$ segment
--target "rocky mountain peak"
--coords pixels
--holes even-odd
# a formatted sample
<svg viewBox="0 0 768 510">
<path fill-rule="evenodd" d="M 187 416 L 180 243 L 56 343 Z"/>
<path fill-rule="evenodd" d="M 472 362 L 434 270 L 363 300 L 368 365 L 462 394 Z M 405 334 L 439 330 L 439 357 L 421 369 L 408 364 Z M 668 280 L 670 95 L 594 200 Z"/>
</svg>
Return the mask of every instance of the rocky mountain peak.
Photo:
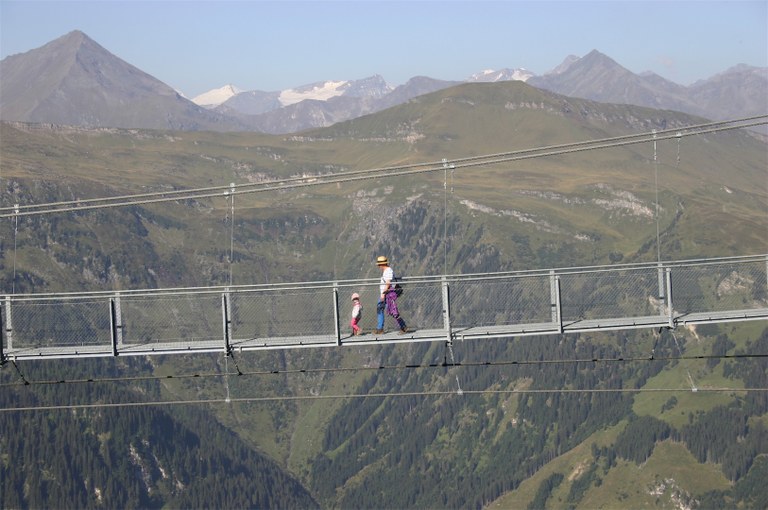
<svg viewBox="0 0 768 510">
<path fill-rule="evenodd" d="M 275 92 L 241 91 L 231 84 L 201 95 L 190 101 L 167 85 L 112 54 L 81 31 L 75 30 L 39 48 L 5 58 L 0 63 L 0 120 L 62 124 L 90 127 L 119 127 L 165 129 L 233 131 L 257 131 L 276 134 L 323 126 L 371 113 L 406 102 L 415 97 L 466 82 L 493 82 L 515 80 L 563 95 L 603 102 L 626 104 L 681 111 L 715 119 L 734 118 L 765 113 L 768 68 L 751 68 L 742 64 L 688 87 L 678 85 L 652 73 L 635 74 L 596 49 L 583 57 L 569 56 L 551 72 L 537 76 L 522 68 L 480 72 L 464 81 L 445 81 L 417 75 L 402 85 L 392 88 L 379 74 L 358 80 L 321 81 L 295 88 Z"/>
</svg>

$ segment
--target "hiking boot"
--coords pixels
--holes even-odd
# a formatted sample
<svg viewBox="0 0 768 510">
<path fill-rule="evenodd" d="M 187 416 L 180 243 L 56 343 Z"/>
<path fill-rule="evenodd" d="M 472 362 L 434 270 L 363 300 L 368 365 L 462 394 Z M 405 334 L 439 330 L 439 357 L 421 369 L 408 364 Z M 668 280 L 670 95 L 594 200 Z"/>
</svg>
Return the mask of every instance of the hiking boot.
<svg viewBox="0 0 768 510">
<path fill-rule="evenodd" d="M 373 329 L 373 334 L 378 335 L 384 334 L 384 330 L 382 329 L 375 329 L 374 331 Z"/>
<path fill-rule="evenodd" d="M 410 332 L 409 328 L 408 327 L 404 327 L 403 329 L 402 327 L 398 333 L 400 335 L 405 334 Z"/>
</svg>

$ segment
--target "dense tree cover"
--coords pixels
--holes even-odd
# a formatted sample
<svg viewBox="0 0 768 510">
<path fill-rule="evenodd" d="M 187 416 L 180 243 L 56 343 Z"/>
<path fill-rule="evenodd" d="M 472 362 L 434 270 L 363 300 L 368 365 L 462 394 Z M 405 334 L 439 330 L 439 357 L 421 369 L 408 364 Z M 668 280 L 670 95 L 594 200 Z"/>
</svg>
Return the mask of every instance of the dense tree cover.
<svg viewBox="0 0 768 510">
<path fill-rule="evenodd" d="M 763 509 L 768 508 L 768 490 L 766 490 L 766 480 L 768 480 L 768 456 L 762 455 L 756 459 L 754 464 L 746 476 L 737 481 L 732 488 L 724 491 L 717 490 L 708 492 L 699 498 L 697 507 L 703 510 L 712 509 L 736 508 L 743 509 Z"/>
<path fill-rule="evenodd" d="M 0 413 L 0 505 L 4 508 L 282 508 L 311 508 L 317 505 L 299 482 L 284 472 L 272 461 L 253 451 L 231 432 L 220 425 L 203 409 L 194 407 L 168 408 L 154 405 L 87 409 L 57 409 Z M 158 396 L 157 384 L 135 382 L 133 387 L 104 384 L 29 385 L 0 393 L 2 407 L 58 405 L 85 402 L 123 402 Z M 119 370 L 116 363 L 85 361 L 68 363 L 59 361 L 55 364 L 23 366 L 25 380 L 72 380 L 88 366 L 90 376 L 112 374 Z M 134 362 L 133 369 L 141 370 L 141 360 Z"/>
<path fill-rule="evenodd" d="M 724 376 L 737 380 L 743 380 L 745 387 L 758 388 L 768 388 L 768 362 L 763 358 L 741 357 L 724 364 L 723 372 Z M 743 409 L 750 415 L 760 415 L 768 412 L 768 392 L 749 392 L 744 398 Z M 768 354 L 768 330 L 767 328 L 755 342 L 749 342 L 745 349 L 736 349 L 735 355 L 745 355 L 751 353 Z"/>
<path fill-rule="evenodd" d="M 556 472 L 552 474 L 542 481 L 533 499 L 526 508 L 529 510 L 539 510 L 546 507 L 547 501 L 553 490 L 557 488 L 564 479 L 564 475 Z"/>
<path fill-rule="evenodd" d="M 745 411 L 737 406 L 719 406 L 706 413 L 702 413 L 693 423 L 683 427 L 679 435 L 689 449 L 700 462 L 713 462 L 721 464 L 725 475 L 732 481 L 736 481 L 748 473 L 756 456 L 768 453 L 768 431 L 760 420 L 750 426 Z"/>
<path fill-rule="evenodd" d="M 712 357 L 707 360 L 707 364 L 708 368 L 712 369 L 720 363 L 720 358 L 716 357 L 726 355 L 728 351 L 736 345 L 725 335 L 720 333 L 713 342 L 711 351 Z"/>
<path fill-rule="evenodd" d="M 314 459 L 312 477 L 314 490 L 325 504 L 370 508 L 383 499 L 395 506 L 412 507 L 479 508 L 517 486 L 548 461 L 578 445 L 592 433 L 630 416 L 629 422 L 612 447 L 595 449 L 593 467 L 571 483 L 567 504 L 575 509 L 587 490 L 601 481 L 598 465 L 607 473 L 618 456 L 639 463 L 647 461 L 657 442 L 670 438 L 683 441 L 701 462 L 718 462 L 727 476 L 735 482 L 750 474 L 755 458 L 768 451 L 765 428 L 759 420 L 751 422 L 748 417 L 765 413 L 763 399 L 750 393 L 728 405 L 691 416 L 691 422 L 678 430 L 653 416 L 636 416 L 631 412 L 632 398 L 628 392 L 520 393 L 510 400 L 493 393 L 482 399 L 456 396 L 431 400 L 415 396 L 403 398 L 372 398 L 347 404 L 330 421 L 323 444 L 327 452 Z M 360 392 L 414 391 L 437 387 L 450 387 L 458 374 L 463 389 L 506 388 L 527 381 L 531 388 L 606 388 L 642 387 L 648 378 L 658 373 L 666 363 L 649 359 L 646 363 L 604 363 L 514 364 L 503 367 L 475 365 L 447 370 L 442 378 L 426 371 L 392 375 L 381 371 L 366 379 Z M 634 337 L 619 335 L 618 347 L 591 343 L 579 337 L 551 337 L 503 342 L 468 343 L 461 346 L 466 359 L 521 360 L 619 358 Z M 728 364 L 727 373 L 757 387 L 765 387 L 766 364 L 759 358 L 742 357 Z M 667 332 L 661 332 L 652 348 L 654 356 L 662 358 L 679 353 L 678 342 Z M 413 347 L 411 357 L 427 361 L 437 353 L 426 347 Z M 714 352 L 723 354 L 733 345 L 725 337 L 712 344 Z M 747 348 L 748 352 L 764 352 L 765 335 Z M 553 488 L 543 483 L 536 497 L 544 501 Z M 673 409 L 677 399 L 669 399 L 664 405 Z M 397 357 L 394 348 L 382 356 Z M 503 411 L 508 407 L 516 409 L 512 416 Z"/>
<path fill-rule="evenodd" d="M 667 423 L 650 416 L 642 416 L 638 417 L 633 414 L 627 426 L 616 439 L 615 448 L 617 455 L 624 459 L 633 461 L 638 464 L 645 462 L 651 455 L 656 443 L 666 439 L 670 436 L 671 428 Z"/>
<path fill-rule="evenodd" d="M 747 432 L 747 414 L 741 409 L 733 407 L 719 406 L 708 412 L 702 414 L 691 424 L 684 426 L 681 432 L 682 439 L 686 442 L 688 448 L 700 462 L 721 462 L 725 453 L 729 446 L 744 438 Z"/>
<path fill-rule="evenodd" d="M 749 416 L 761 416 L 768 412 L 768 396 L 764 391 L 748 392 L 744 397 L 736 400 L 727 406 L 719 406 L 692 418 L 692 423 L 684 426 L 678 434 L 681 439 L 700 462 L 714 462 L 722 464 L 724 474 L 733 481 L 737 481 L 748 473 L 756 457 L 762 454 L 768 454 L 768 432 L 762 421 L 756 421 L 750 426 Z M 727 377 L 742 379 L 747 388 L 768 388 L 768 363 L 763 357 L 742 357 L 725 364 L 724 373 Z M 754 342 L 750 342 L 744 351 L 740 350 L 736 353 L 768 353 L 768 329 Z"/>
<path fill-rule="evenodd" d="M 328 451 L 314 460 L 312 477 L 314 489 L 327 504 L 334 500 L 343 507 L 375 507 L 377 495 L 386 494 L 388 505 L 411 507 L 480 508 L 537 471 L 543 464 L 580 443 L 595 431 L 618 422 L 630 411 L 632 396 L 624 392 L 545 393 L 522 393 L 506 402 L 503 394 L 491 394 L 486 399 L 457 396 L 432 400 L 419 397 L 395 398 L 372 398 L 349 403 L 334 416 L 326 431 L 325 446 Z M 531 388 L 621 388 L 626 380 L 639 384 L 659 369 L 662 363 L 636 365 L 615 363 L 591 364 L 570 362 L 559 364 L 524 364 L 500 367 L 475 365 L 449 371 L 440 380 L 427 370 L 395 375 L 376 373 L 367 380 L 361 391 L 416 391 L 435 386 L 452 386 L 458 374 L 464 389 L 507 388 L 527 379 Z M 614 347 L 586 342 L 577 337 L 546 337 L 533 340 L 488 342 L 462 345 L 468 359 L 520 360 L 553 359 L 594 359 L 620 356 Z M 413 347 L 413 356 L 435 356 L 427 347 Z M 514 415 L 507 415 L 503 408 L 513 405 L 513 399 L 518 399 Z M 656 350 L 663 353 L 668 345 L 661 339 Z M 582 493 L 577 491 L 572 497 L 573 502 L 581 498 Z M 356 477 L 363 469 L 366 474 L 360 481 Z"/>
</svg>

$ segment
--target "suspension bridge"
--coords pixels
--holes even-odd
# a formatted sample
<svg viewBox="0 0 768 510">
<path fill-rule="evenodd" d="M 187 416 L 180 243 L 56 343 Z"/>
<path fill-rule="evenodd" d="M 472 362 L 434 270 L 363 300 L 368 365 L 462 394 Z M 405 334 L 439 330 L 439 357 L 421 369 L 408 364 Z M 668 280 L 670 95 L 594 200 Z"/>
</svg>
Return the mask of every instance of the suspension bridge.
<svg viewBox="0 0 768 510">
<path fill-rule="evenodd" d="M 382 334 L 374 334 L 379 279 L 347 280 L 235 286 L 45 294 L 19 294 L 0 297 L 2 361 L 203 353 L 231 353 L 258 350 L 335 347 L 414 342 L 444 342 L 538 335 L 553 335 L 648 328 L 673 328 L 740 321 L 768 320 L 768 254 L 753 256 L 492 273 L 414 277 L 403 279 L 404 293 L 398 302 L 411 331 L 402 335 L 393 321 Z M 353 335 L 349 323 L 352 293 L 359 293 L 364 306 L 361 335 Z"/>
<path fill-rule="evenodd" d="M 197 353 L 230 353 L 254 350 L 307 348 L 466 340 L 651 328 L 695 327 L 700 324 L 768 319 L 768 254 L 682 261 L 661 261 L 660 252 L 656 262 L 631 264 L 476 274 L 424 276 L 404 279 L 405 293 L 398 303 L 411 331 L 403 335 L 390 323 L 391 332 L 373 334 L 379 279 L 163 289 L 0 295 L 0 362 L 68 358 Z M 19 217 L 193 199 L 227 197 L 234 217 L 234 195 L 433 172 L 652 142 L 656 161 L 656 142 L 730 130 L 766 124 L 768 115 L 568 144 L 437 162 L 292 178 L 275 181 L 62 202 L 0 207 L 0 216 L 18 222 Z M 359 293 L 364 306 L 363 335 L 352 335 L 348 325 L 351 293 Z"/>
</svg>

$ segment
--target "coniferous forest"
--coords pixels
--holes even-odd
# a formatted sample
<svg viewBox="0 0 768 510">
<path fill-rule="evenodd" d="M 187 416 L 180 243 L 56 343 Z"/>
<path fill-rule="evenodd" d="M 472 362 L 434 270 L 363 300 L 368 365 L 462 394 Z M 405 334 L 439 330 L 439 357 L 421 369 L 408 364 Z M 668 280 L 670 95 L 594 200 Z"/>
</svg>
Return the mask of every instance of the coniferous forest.
<svg viewBox="0 0 768 510">
<path fill-rule="evenodd" d="M 137 382 L 138 388 L 117 384 L 85 382 L 66 384 L 70 403 L 94 402 L 135 402 L 138 394 L 147 405 L 69 410 L 45 410 L 46 405 L 60 402 L 61 393 L 55 388 L 42 388 L 14 393 L 3 392 L 3 407 L 38 407 L 39 411 L 20 413 L 0 413 L 2 463 L 0 469 L 3 508 L 209 508 L 215 506 L 222 508 L 315 508 L 317 503 L 295 478 L 288 475 L 275 462 L 256 452 L 204 410 L 194 407 L 169 408 L 150 404 L 161 395 L 156 382 Z M 81 370 L 83 361 L 22 364 L 28 380 L 66 381 Z M 123 370 L 141 370 L 147 368 L 134 361 L 128 365 L 86 360 L 93 378 L 113 376 Z"/>
</svg>

